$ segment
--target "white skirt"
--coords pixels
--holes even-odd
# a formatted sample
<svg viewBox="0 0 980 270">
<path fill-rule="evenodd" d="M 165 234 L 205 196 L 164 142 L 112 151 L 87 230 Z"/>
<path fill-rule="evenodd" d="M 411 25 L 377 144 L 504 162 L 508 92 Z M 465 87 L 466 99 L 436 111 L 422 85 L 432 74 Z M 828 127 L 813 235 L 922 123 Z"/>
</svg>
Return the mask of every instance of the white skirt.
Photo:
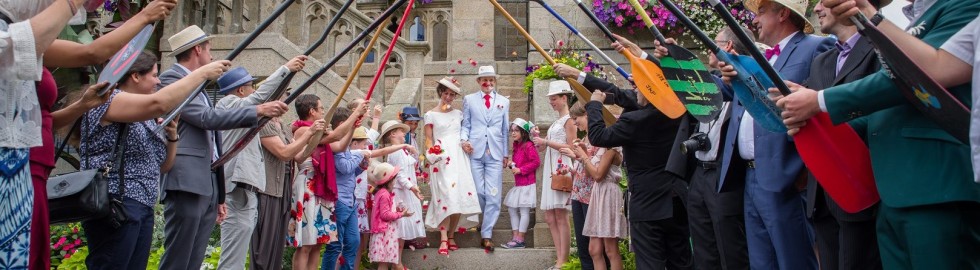
<svg viewBox="0 0 980 270">
<path fill-rule="evenodd" d="M 535 183 L 530 185 L 522 186 L 516 186 L 510 189 L 505 198 L 504 203 L 507 207 L 516 208 L 526 207 L 531 208 L 535 207 L 537 198 L 536 197 L 536 187 Z"/>
</svg>

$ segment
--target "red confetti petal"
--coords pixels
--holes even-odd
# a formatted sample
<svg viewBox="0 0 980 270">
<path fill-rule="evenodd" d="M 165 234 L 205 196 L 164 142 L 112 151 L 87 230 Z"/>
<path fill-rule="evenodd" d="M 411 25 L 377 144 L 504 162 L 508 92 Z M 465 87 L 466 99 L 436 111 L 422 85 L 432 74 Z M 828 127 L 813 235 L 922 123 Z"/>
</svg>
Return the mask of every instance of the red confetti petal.
<svg viewBox="0 0 980 270">
<path fill-rule="evenodd" d="M 472 196 L 472 192 L 467 192 L 468 194 L 468 196 Z"/>
<path fill-rule="evenodd" d="M 490 253 L 489 249 L 484 249 L 485 253 L 488 254 Z"/>
<path fill-rule="evenodd" d="M 423 254 L 422 257 L 423 260 L 426 260 L 427 259 L 427 255 Z"/>
<path fill-rule="evenodd" d="M 466 232 L 466 229 L 462 227 L 459 227 L 457 231 L 457 233 L 462 234 Z"/>
<path fill-rule="evenodd" d="M 452 74 L 453 74 L 457 71 L 455 69 L 451 69 L 450 72 Z"/>
<path fill-rule="evenodd" d="M 445 227 L 441 226 L 440 229 L 440 231 L 445 230 Z"/>
<path fill-rule="evenodd" d="M 445 206 L 444 206 L 441 208 L 445 211 L 448 211 L 448 208 Z"/>
<path fill-rule="evenodd" d="M 473 66 L 477 66 L 479 64 L 475 61 L 470 60 L 472 61 L 469 63 Z"/>
<path fill-rule="evenodd" d="M 434 167 L 433 169 L 433 173 L 438 173 L 439 171 L 438 167 Z"/>
<path fill-rule="evenodd" d="M 441 203 L 441 199 L 439 199 L 438 198 L 437 203 Z"/>
<path fill-rule="evenodd" d="M 476 46 L 477 45 L 479 47 L 484 47 L 484 44 L 480 42 L 477 42 Z"/>
<path fill-rule="evenodd" d="M 464 62 L 460 59 L 458 59 L 457 62 L 458 64 L 462 64 Z"/>
</svg>

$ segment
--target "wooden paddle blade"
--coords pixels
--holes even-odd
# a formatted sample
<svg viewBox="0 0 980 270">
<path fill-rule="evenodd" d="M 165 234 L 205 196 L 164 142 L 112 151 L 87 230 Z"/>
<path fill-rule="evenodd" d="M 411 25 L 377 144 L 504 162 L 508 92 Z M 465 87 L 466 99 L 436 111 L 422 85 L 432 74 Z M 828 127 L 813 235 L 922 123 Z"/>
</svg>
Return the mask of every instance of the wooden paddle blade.
<svg viewBox="0 0 980 270">
<path fill-rule="evenodd" d="M 892 77 L 903 96 L 917 109 L 938 124 L 951 135 L 965 144 L 969 144 L 970 110 L 965 106 L 954 96 L 929 76 L 896 45 L 870 22 L 864 20 L 864 28 L 861 32 L 870 39 L 878 51 L 882 61 L 883 67 L 891 71 Z"/>
<path fill-rule="evenodd" d="M 716 57 L 721 61 L 727 63 L 736 69 L 738 75 L 731 83 L 735 96 L 738 100 L 759 125 L 770 131 L 779 133 L 788 131 L 785 126 L 781 117 L 781 111 L 772 100 L 768 98 L 768 89 L 773 87 L 773 83 L 754 59 L 748 56 L 732 55 L 725 52 L 717 52 Z"/>
<path fill-rule="evenodd" d="M 571 86 L 574 91 L 581 97 L 586 101 L 591 99 L 591 93 L 582 84 L 578 83 L 575 79 L 565 78 L 565 79 Z M 602 110 L 603 115 L 603 119 L 606 125 L 611 125 L 617 121 L 616 117 L 611 114 L 607 108 Z"/>
<path fill-rule="evenodd" d="M 632 76 L 638 91 L 655 107 L 670 118 L 675 119 L 687 112 L 685 107 L 671 88 L 662 70 L 655 64 L 644 59 L 641 59 L 633 55 L 627 50 L 623 50 L 622 53 L 631 62 Z"/>
<path fill-rule="evenodd" d="M 112 57 L 104 68 L 98 79 L 98 82 L 109 82 L 106 88 L 99 91 L 98 95 L 102 96 L 107 92 L 126 74 L 145 47 L 153 33 L 154 25 L 147 25 L 135 36 L 119 51 Z"/>
<path fill-rule="evenodd" d="M 804 163 L 831 198 L 843 209 L 848 212 L 853 213 L 866 209 L 880 200 L 874 178 L 869 149 L 854 130 L 847 124 L 833 125 L 828 114 L 820 112 L 807 122 L 794 137 L 796 147 Z"/>
<path fill-rule="evenodd" d="M 705 123 L 715 120 L 720 111 L 723 101 L 723 96 L 716 82 L 704 64 L 693 53 L 682 47 L 672 44 L 667 44 L 669 57 L 660 58 L 660 66 L 670 86 L 691 115 L 700 122 Z"/>
</svg>

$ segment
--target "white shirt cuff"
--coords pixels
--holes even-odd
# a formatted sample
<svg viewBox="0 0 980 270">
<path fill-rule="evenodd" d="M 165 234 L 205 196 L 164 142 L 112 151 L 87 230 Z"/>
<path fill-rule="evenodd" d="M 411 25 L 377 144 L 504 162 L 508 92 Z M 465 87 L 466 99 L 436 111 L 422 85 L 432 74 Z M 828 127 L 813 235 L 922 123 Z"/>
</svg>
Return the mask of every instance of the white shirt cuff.
<svg viewBox="0 0 980 270">
<path fill-rule="evenodd" d="M 649 55 L 647 52 L 642 52 L 640 56 L 641 59 L 647 59 Z"/>
<path fill-rule="evenodd" d="M 577 82 L 580 84 L 584 84 L 586 77 L 587 76 L 585 72 L 580 72 L 577 78 Z"/>
<path fill-rule="evenodd" d="M 818 93 L 818 97 L 817 98 L 819 107 L 822 112 L 828 112 L 826 105 L 823 91 L 819 91 Z"/>
</svg>

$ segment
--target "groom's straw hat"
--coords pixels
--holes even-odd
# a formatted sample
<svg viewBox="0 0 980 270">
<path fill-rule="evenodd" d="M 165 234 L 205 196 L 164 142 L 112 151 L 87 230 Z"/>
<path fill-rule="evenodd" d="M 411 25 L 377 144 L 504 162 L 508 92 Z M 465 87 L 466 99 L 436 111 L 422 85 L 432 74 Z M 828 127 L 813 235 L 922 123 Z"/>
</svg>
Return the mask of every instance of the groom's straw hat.
<svg viewBox="0 0 980 270">
<path fill-rule="evenodd" d="M 212 37 L 206 34 L 201 28 L 196 25 L 191 25 L 171 37 L 167 40 L 173 51 L 166 55 L 169 57 L 175 56 L 195 46 L 211 39 Z"/>
</svg>

